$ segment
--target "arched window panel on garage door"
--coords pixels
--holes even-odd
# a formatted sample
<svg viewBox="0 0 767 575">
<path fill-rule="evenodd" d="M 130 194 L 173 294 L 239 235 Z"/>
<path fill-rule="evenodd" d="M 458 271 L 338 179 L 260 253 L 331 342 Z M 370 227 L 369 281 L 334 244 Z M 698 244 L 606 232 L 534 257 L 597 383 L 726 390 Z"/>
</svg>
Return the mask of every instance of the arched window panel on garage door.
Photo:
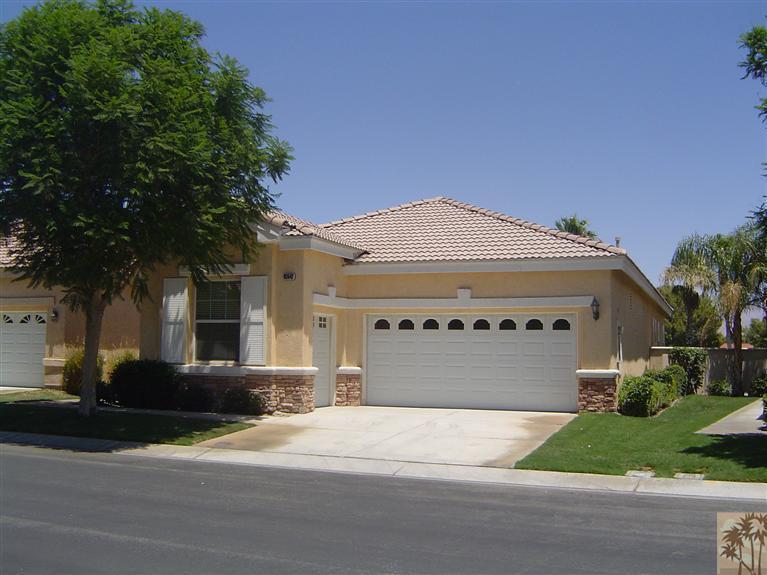
<svg viewBox="0 0 767 575">
<path fill-rule="evenodd" d="M 415 329 L 415 325 L 413 321 L 410 319 L 403 319 L 399 321 L 398 325 L 398 329 L 401 330 L 406 330 L 410 331 Z"/>
<path fill-rule="evenodd" d="M 456 319 L 451 319 L 448 323 L 448 330 L 458 330 L 456 331 L 464 330 L 464 323 L 461 319 L 455 318 Z"/>
<path fill-rule="evenodd" d="M 559 318 L 553 322 L 552 327 L 554 331 L 568 331 L 571 329 L 571 325 L 569 321 L 563 318 Z"/>
<path fill-rule="evenodd" d="M 543 323 L 540 319 L 532 318 L 526 322 L 525 327 L 526 331 L 540 331 L 544 329 Z"/>
<path fill-rule="evenodd" d="M 424 321 L 422 325 L 422 329 L 427 330 L 438 330 L 440 326 L 438 321 L 436 319 L 430 318 Z"/>
<path fill-rule="evenodd" d="M 517 329 L 516 322 L 512 319 L 506 318 L 499 321 L 499 330 L 504 331 L 512 331 Z"/>
<path fill-rule="evenodd" d="M 374 328 L 376 330 L 389 330 L 390 328 L 390 324 L 388 320 L 384 319 L 379 319 L 375 321 Z"/>
<path fill-rule="evenodd" d="M 481 319 L 476 319 L 473 323 L 473 330 L 484 331 L 490 330 L 490 325 L 489 321 L 483 318 L 479 318 Z"/>
</svg>

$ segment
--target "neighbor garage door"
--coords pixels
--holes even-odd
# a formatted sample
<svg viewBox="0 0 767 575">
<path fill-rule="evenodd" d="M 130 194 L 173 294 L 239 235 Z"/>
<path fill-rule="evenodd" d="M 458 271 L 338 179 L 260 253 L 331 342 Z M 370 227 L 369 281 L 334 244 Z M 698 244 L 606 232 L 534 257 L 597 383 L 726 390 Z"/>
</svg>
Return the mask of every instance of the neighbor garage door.
<svg viewBox="0 0 767 575">
<path fill-rule="evenodd" d="M 373 405 L 563 411 L 575 411 L 577 402 L 576 367 L 576 318 L 574 314 L 498 315 L 412 315 L 368 315 L 367 327 L 366 404 Z"/>
<path fill-rule="evenodd" d="M 46 333 L 46 314 L 38 312 L 1 312 L 0 317 L 0 386 L 43 387 L 44 383 L 44 372 L 43 361 L 45 349 Z"/>
</svg>

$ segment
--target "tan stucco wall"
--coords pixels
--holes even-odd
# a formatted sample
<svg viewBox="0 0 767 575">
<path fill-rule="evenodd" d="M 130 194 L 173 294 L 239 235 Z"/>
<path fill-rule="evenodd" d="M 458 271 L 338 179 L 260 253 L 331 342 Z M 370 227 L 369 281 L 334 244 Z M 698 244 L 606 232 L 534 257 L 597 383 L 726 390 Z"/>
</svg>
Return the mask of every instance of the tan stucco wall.
<svg viewBox="0 0 767 575">
<path fill-rule="evenodd" d="M 348 298 L 456 298 L 458 288 L 471 288 L 473 298 L 585 296 L 596 296 L 600 302 L 609 303 L 611 295 L 611 271 L 593 271 L 589 272 L 514 272 L 411 274 L 365 276 L 347 276 L 345 286 Z M 590 308 L 558 309 L 563 312 L 578 313 L 578 341 L 579 369 L 605 369 L 611 366 L 610 306 L 604 304 L 600 319 L 594 322 Z M 339 364 L 363 366 L 363 338 L 365 326 L 364 314 L 380 311 L 384 313 L 423 313 L 429 309 L 379 310 L 372 308 L 361 310 L 347 310 L 343 322 L 346 328 L 346 337 L 344 342 L 339 341 L 338 349 L 344 352 Z M 507 310 L 451 309 L 454 313 L 498 313 L 520 311 L 512 309 Z M 524 313 L 549 312 L 553 310 L 544 308 L 536 309 L 525 308 Z M 447 310 L 432 310 L 436 313 L 448 313 Z"/>
<path fill-rule="evenodd" d="M 623 325 L 622 345 L 623 355 L 623 361 L 620 367 L 621 375 L 640 375 L 651 366 L 650 349 L 653 344 L 652 339 L 652 320 L 656 319 L 662 322 L 665 318 L 665 312 L 652 300 L 629 278 L 622 272 L 615 270 L 612 274 L 612 293 L 611 304 L 613 321 L 612 332 L 612 345 L 614 352 L 613 362 L 617 367 L 618 333 L 618 326 Z"/>
<path fill-rule="evenodd" d="M 313 305 L 314 293 L 329 295 L 329 286 L 334 286 L 337 296 L 349 298 L 456 298 L 458 288 L 471 288 L 473 298 L 595 296 L 600 304 L 600 318 L 595 321 L 590 308 L 557 309 L 578 315 L 578 369 L 615 369 L 618 365 L 617 323 L 624 324 L 622 372 L 627 373 L 642 372 L 648 364 L 653 317 L 663 319 L 663 311 L 622 272 L 605 270 L 599 271 L 448 273 L 347 276 L 342 273 L 342 258 L 308 250 L 282 251 L 274 244 L 263 246 L 251 266 L 250 275 L 268 275 L 267 320 L 267 366 L 303 367 L 312 365 L 312 313 L 325 313 L 333 317 L 336 337 L 336 366 L 364 366 L 365 315 L 371 313 L 447 313 L 445 309 L 341 309 Z M 160 352 L 160 307 L 162 300 L 162 277 L 178 277 L 178 267 L 167 267 L 151 279 L 152 300 L 142 305 L 141 350 L 145 357 L 158 357 Z M 190 281 L 190 294 L 187 361 L 193 361 L 193 345 L 194 289 Z M 458 313 L 519 313 L 519 309 L 456 309 L 449 310 Z M 552 309 L 526 309 L 525 313 L 551 313 Z M 285 272 L 296 273 L 295 281 L 282 279 Z"/>
<path fill-rule="evenodd" d="M 70 311 L 61 301 L 64 294 L 60 289 L 31 288 L 26 281 L 16 281 L 4 271 L 0 281 L 0 310 L 21 311 L 44 311 L 49 314 L 55 308 L 58 313 L 57 321 L 49 321 L 46 332 L 46 349 L 45 353 L 47 358 L 62 359 L 66 356 L 66 348 L 80 346 L 84 342 L 85 326 L 84 314 Z M 123 349 L 139 350 L 139 338 L 140 315 L 126 293 L 126 300 L 117 299 L 106 309 L 103 321 L 100 346 L 102 350 Z"/>
</svg>

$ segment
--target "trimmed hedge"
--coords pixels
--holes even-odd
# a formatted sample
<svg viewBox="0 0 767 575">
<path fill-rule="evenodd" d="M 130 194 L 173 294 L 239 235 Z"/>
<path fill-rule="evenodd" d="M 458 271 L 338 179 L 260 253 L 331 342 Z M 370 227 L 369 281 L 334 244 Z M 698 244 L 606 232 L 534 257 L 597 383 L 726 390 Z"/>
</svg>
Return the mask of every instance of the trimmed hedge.
<svg viewBox="0 0 767 575">
<path fill-rule="evenodd" d="M 173 401 L 175 409 L 183 411 L 202 412 L 214 412 L 217 408 L 217 402 L 215 394 L 205 386 L 194 384 L 183 384 L 178 388 Z"/>
<path fill-rule="evenodd" d="M 79 396 L 82 380 L 82 365 L 84 358 L 84 348 L 77 348 L 69 353 L 63 366 L 62 381 L 63 388 L 66 393 Z M 99 387 L 99 383 L 102 379 L 104 366 L 104 358 L 99 354 L 97 358 L 97 371 L 96 376 L 97 388 Z"/>
<path fill-rule="evenodd" d="M 763 396 L 767 396 L 767 373 L 763 373 L 756 377 L 755 377 L 751 385 L 751 389 L 749 395 L 755 397 Z"/>
<path fill-rule="evenodd" d="M 619 390 L 618 397 L 618 409 L 620 413 L 631 416 L 646 417 L 653 415 L 676 400 L 679 396 L 686 383 L 686 376 L 679 366 L 670 366 L 663 370 L 647 370 L 643 376 L 629 376 L 625 378 Z"/>
<path fill-rule="evenodd" d="M 221 396 L 221 402 L 219 410 L 222 413 L 228 413 L 250 415 L 261 415 L 264 413 L 265 403 L 261 394 L 252 391 L 244 387 L 236 386 L 223 389 Z"/>
<path fill-rule="evenodd" d="M 728 381 L 724 380 L 717 380 L 709 383 L 707 389 L 708 395 L 713 396 L 732 396 L 732 387 Z"/>
<path fill-rule="evenodd" d="M 173 366 L 163 361 L 162 360 L 126 360 L 114 367 L 110 379 L 110 388 L 115 402 L 124 407 L 151 409 L 172 409 L 175 396 L 179 386 L 178 376 Z"/>
</svg>

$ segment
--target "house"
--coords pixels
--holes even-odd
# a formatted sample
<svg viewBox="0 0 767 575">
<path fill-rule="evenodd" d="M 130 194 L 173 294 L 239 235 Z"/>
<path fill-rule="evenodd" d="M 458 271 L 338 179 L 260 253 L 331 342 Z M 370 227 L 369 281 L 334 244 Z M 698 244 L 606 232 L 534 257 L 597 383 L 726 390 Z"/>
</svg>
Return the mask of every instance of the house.
<svg viewBox="0 0 767 575">
<path fill-rule="evenodd" d="M 440 196 L 319 225 L 275 211 L 255 227 L 262 247 L 256 259 L 233 264 L 231 273 L 195 288 L 184 267 L 170 266 L 158 271 L 150 285 L 151 300 L 141 305 L 141 356 L 172 361 L 186 380 L 213 386 L 241 384 L 266 395 L 270 411 L 302 413 L 328 405 L 374 405 L 559 411 L 614 410 L 616 390 L 622 375 L 642 373 L 649 364 L 651 346 L 663 344 L 663 322 L 672 310 L 623 249 Z"/>
<path fill-rule="evenodd" d="M 61 302 L 64 292 L 60 289 L 31 288 L 26 281 L 18 280 L 18 276 L 10 271 L 12 239 L 0 236 L 0 386 L 42 387 L 46 384 L 56 386 L 61 385 L 61 373 L 67 353 L 74 348 L 81 346 L 84 340 L 85 326 L 84 314 L 72 312 Z M 134 304 L 129 300 L 115 300 L 105 313 L 101 341 L 102 354 L 106 355 L 126 349 L 138 352 L 139 314 Z"/>
</svg>

